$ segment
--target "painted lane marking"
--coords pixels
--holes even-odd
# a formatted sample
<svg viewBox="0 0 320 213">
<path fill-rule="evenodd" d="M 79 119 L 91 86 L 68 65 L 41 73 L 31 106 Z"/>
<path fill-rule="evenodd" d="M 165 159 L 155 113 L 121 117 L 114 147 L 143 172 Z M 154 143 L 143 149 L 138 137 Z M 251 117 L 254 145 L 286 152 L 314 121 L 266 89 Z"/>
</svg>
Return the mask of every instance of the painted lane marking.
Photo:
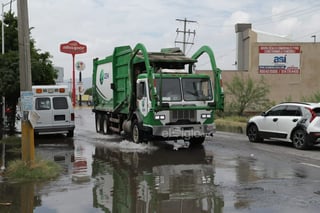
<svg viewBox="0 0 320 213">
<path fill-rule="evenodd" d="M 300 163 L 300 164 L 312 167 L 319 168 L 320 168 L 320 166 L 315 164 L 305 163 Z"/>
</svg>

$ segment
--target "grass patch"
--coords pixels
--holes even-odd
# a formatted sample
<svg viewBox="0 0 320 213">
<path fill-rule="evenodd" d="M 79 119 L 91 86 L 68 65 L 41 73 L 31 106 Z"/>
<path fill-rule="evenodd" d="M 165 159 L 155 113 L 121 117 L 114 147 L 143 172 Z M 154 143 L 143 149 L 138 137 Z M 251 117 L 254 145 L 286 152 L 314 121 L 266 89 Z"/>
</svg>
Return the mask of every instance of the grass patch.
<svg viewBox="0 0 320 213">
<path fill-rule="evenodd" d="M 223 125 L 227 125 L 236 126 L 245 127 L 247 123 L 248 119 L 247 117 L 233 116 L 229 116 L 231 117 L 217 118 L 215 121 L 216 124 Z"/>
<path fill-rule="evenodd" d="M 220 118 L 215 119 L 215 123 L 217 128 L 217 130 L 222 131 L 234 132 L 239 133 L 245 133 L 246 126 L 247 124 L 248 118 L 243 116 L 230 116 L 226 117 Z"/>
<path fill-rule="evenodd" d="M 31 181 L 48 180 L 56 177 L 60 174 L 62 167 L 56 163 L 55 162 L 46 160 L 39 159 L 34 162 L 32 166 L 30 166 L 25 162 L 21 160 L 16 160 L 9 162 L 8 167 L 5 173 L 5 176 L 10 180 L 18 181 L 20 182 Z"/>
</svg>

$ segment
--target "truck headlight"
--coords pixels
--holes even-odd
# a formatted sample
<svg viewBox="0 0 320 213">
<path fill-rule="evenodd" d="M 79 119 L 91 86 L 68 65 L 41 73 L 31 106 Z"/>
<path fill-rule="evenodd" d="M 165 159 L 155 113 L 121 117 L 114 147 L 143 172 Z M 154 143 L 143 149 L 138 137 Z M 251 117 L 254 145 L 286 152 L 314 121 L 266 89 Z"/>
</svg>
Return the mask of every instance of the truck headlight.
<svg viewBox="0 0 320 213">
<path fill-rule="evenodd" d="M 155 120 L 165 120 L 165 115 L 155 115 Z"/>
<path fill-rule="evenodd" d="M 211 118 L 211 114 L 201 114 L 201 118 L 204 119 Z"/>
</svg>

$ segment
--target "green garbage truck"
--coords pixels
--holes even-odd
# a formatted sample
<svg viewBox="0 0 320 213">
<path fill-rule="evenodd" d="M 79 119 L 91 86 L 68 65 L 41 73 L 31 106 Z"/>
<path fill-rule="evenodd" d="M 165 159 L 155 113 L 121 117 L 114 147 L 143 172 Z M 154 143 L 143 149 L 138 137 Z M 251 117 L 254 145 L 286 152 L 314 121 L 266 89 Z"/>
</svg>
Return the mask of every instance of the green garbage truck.
<svg viewBox="0 0 320 213">
<path fill-rule="evenodd" d="M 92 79 L 93 111 L 95 115 L 96 132 L 103 134 L 110 134 L 115 133 L 128 135 L 136 143 L 153 140 L 165 141 L 182 139 L 190 142 L 191 147 L 203 144 L 206 136 L 211 135 L 215 132 L 214 116 L 215 110 L 224 110 L 224 95 L 222 85 L 221 70 L 217 68 L 213 52 L 208 46 L 201 47 L 192 57 L 188 57 L 178 48 L 165 48 L 158 52 L 148 52 L 143 44 L 139 43 L 133 49 L 129 46 L 114 47 L 113 54 L 102 59 L 93 59 L 93 75 Z M 194 69 L 199 57 L 207 53 L 212 69 L 213 81 L 211 81 L 210 75 L 199 73 Z"/>
</svg>

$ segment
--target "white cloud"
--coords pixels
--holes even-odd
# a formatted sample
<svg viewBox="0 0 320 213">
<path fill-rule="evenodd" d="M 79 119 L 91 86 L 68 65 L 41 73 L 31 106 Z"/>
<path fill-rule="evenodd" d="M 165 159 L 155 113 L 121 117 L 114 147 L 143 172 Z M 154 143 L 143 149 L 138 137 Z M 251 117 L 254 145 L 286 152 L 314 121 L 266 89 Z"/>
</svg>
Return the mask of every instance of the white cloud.
<svg viewBox="0 0 320 213">
<path fill-rule="evenodd" d="M 272 33 L 290 35 L 295 38 L 302 38 L 311 41 L 310 37 L 311 33 L 320 32 L 320 28 L 318 24 L 319 16 L 317 12 L 320 8 L 318 1 L 303 0 L 294 2 L 287 0 L 279 1 L 273 0 L 267 1 L 245 0 L 241 1 L 235 0 L 226 1 L 210 0 L 187 1 L 183 0 L 132 0 L 128 1 L 108 0 L 67 0 L 63 1 L 51 0 L 29 0 L 29 24 L 33 29 L 31 35 L 36 41 L 36 47 L 44 51 L 48 51 L 53 56 L 52 60 L 55 65 L 64 67 L 66 79 L 70 78 L 72 66 L 71 56 L 59 51 L 59 44 L 74 40 L 87 45 L 88 53 L 75 56 L 77 61 L 83 61 L 86 65 L 86 69 L 83 74 L 84 78 L 92 75 L 92 60 L 97 57 L 101 58 L 111 54 L 115 46 L 126 45 L 134 46 L 139 42 L 144 43 L 148 51 L 157 51 L 164 47 L 175 46 L 176 28 L 183 29 L 183 22 L 176 22 L 177 18 L 197 21 L 197 23 L 188 23 L 187 29 L 196 30 L 195 43 L 189 51 L 190 55 L 202 45 L 208 45 L 212 47 L 216 57 L 217 65 L 223 69 L 232 69 L 235 58 L 235 39 L 234 24 L 241 22 L 251 22 L 254 29 Z"/>
</svg>

